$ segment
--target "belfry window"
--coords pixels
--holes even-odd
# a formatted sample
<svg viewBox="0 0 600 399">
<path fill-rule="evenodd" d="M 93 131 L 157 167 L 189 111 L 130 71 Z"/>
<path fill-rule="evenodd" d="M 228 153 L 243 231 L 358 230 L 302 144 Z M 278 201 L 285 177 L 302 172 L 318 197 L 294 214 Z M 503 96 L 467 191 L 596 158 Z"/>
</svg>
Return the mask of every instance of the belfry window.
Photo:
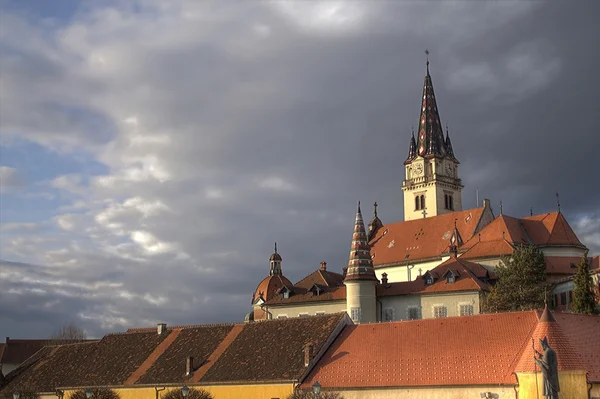
<svg viewBox="0 0 600 399">
<path fill-rule="evenodd" d="M 445 194 L 444 197 L 444 201 L 445 209 L 452 210 L 453 210 L 453 196 L 450 194 Z"/>
<path fill-rule="evenodd" d="M 420 210 L 420 198 L 421 197 L 417 196 L 415 198 L 415 210 Z"/>
<path fill-rule="evenodd" d="M 421 195 L 420 198 L 420 209 L 425 209 L 425 199 L 424 195 Z"/>
</svg>

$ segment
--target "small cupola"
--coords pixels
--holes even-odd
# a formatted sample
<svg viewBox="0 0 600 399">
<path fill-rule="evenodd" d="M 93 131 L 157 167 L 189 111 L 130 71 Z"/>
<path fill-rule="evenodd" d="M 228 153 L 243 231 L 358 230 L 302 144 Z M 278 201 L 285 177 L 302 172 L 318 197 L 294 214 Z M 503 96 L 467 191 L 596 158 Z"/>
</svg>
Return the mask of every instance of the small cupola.
<svg viewBox="0 0 600 399">
<path fill-rule="evenodd" d="M 270 258 L 270 276 L 279 275 L 283 274 L 282 273 L 281 265 L 282 261 L 282 256 L 278 253 L 277 248 L 277 244 L 275 241 L 274 252 Z"/>
</svg>

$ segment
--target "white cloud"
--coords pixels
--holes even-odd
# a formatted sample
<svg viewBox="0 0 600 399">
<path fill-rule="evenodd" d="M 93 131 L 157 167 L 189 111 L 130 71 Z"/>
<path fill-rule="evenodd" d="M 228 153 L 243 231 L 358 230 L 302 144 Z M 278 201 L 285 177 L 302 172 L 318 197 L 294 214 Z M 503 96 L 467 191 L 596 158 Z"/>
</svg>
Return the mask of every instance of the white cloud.
<svg viewBox="0 0 600 399">
<path fill-rule="evenodd" d="M 271 176 L 263 179 L 258 183 L 261 188 L 275 191 L 282 191 L 284 192 L 289 191 L 293 191 L 296 189 L 294 185 L 280 177 L 275 176 Z"/>
</svg>

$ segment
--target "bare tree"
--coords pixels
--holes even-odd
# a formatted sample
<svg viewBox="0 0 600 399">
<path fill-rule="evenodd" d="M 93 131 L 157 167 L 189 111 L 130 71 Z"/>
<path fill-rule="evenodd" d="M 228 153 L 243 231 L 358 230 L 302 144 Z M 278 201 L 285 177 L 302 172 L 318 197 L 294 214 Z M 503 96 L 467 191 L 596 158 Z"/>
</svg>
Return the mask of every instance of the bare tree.
<svg viewBox="0 0 600 399">
<path fill-rule="evenodd" d="M 65 343 L 65 341 L 72 343 L 86 341 L 87 336 L 84 330 L 72 322 L 67 322 L 60 327 L 51 335 L 49 344 L 54 344 Z"/>
<path fill-rule="evenodd" d="M 208 391 L 198 388 L 189 388 L 188 399 L 213 399 L 213 397 Z M 174 389 L 167 392 L 166 394 L 162 395 L 162 399 L 185 399 L 180 389 Z"/>
<path fill-rule="evenodd" d="M 312 391 L 312 389 L 298 389 L 291 393 L 286 399 L 314 399 L 315 395 Z M 339 392 L 331 391 L 321 391 L 319 395 L 319 399 L 343 399 L 343 396 Z"/>
<path fill-rule="evenodd" d="M 92 390 L 92 399 L 121 399 L 119 393 L 114 390 L 106 388 L 96 388 Z M 77 390 L 70 395 L 68 399 L 87 399 L 87 395 L 85 390 Z"/>
</svg>

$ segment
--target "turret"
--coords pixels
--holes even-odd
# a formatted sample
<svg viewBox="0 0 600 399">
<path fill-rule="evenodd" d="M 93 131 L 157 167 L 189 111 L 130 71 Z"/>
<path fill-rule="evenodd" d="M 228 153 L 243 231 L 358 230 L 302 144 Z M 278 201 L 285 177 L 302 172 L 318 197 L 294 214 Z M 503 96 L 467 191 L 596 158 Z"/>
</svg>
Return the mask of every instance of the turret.
<svg viewBox="0 0 600 399">
<path fill-rule="evenodd" d="M 362 215 L 359 201 L 356 215 L 348 266 L 344 281 L 346 288 L 347 311 L 354 323 L 368 323 L 377 321 L 376 302 L 376 286 L 378 282 L 374 271 Z"/>
</svg>

